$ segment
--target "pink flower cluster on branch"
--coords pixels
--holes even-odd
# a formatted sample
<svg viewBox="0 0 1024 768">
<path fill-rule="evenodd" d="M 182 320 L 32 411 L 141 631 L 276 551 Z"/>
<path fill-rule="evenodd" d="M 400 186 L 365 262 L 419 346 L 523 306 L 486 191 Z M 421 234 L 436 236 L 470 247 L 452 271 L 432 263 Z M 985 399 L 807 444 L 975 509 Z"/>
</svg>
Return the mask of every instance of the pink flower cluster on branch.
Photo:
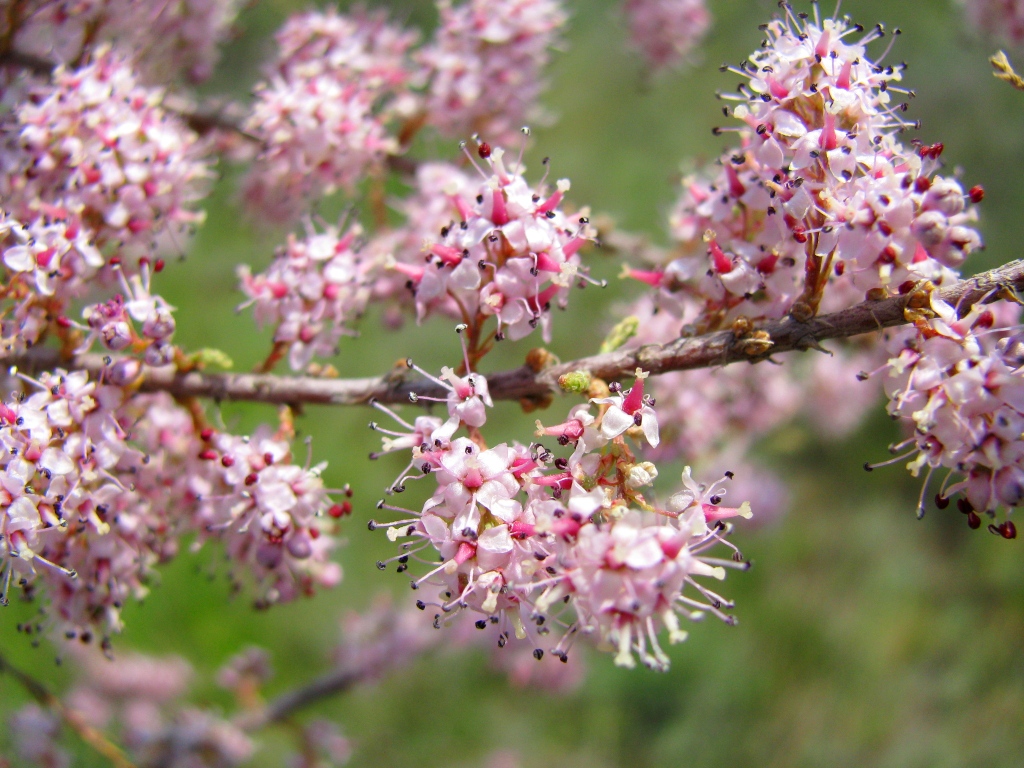
<svg viewBox="0 0 1024 768">
<path fill-rule="evenodd" d="M 962 494 L 956 503 L 971 528 L 981 527 L 980 512 L 995 519 L 997 510 L 1018 507 L 1024 500 L 1024 348 L 1021 344 L 1020 307 L 1003 301 L 989 306 L 978 305 L 964 314 L 935 296 L 915 317 L 914 328 L 894 333 L 888 345 L 894 357 L 875 374 L 886 374 L 884 381 L 891 414 L 912 426 L 914 435 L 892 447 L 892 452 L 904 454 L 893 460 L 911 459 L 907 466 L 915 476 L 926 470 L 917 512 L 923 516 L 930 479 L 935 470 L 947 471 L 934 501 L 942 509 L 954 494 Z M 1007 520 L 989 526 L 990 530 L 1010 539 L 1016 536 L 1015 523 Z"/>
<path fill-rule="evenodd" d="M 726 152 L 707 176 L 684 179 L 684 193 L 671 220 L 680 253 L 668 263 L 634 276 L 662 289 L 669 309 L 683 297 L 692 297 L 704 304 L 697 329 L 716 328 L 740 318 L 776 318 L 790 312 L 801 318 L 852 304 L 858 297 L 881 298 L 905 290 L 922 278 L 943 286 L 955 277 L 953 271 L 982 241 L 971 225 L 975 215 L 971 206 L 984 196 L 979 187 L 965 194 L 956 180 L 935 174 L 943 145 L 901 144 L 898 134 L 912 125 L 902 116 L 906 105 L 893 101 L 901 93 L 902 68 L 874 62 L 867 46 L 884 34 L 880 26 L 866 33 L 845 19 L 797 18 L 786 6 L 786 17 L 765 25 L 766 46 L 733 72 L 744 79 L 736 93 L 723 95 L 741 126 L 719 130 L 738 133 L 739 146 Z"/>
<path fill-rule="evenodd" d="M 139 84 L 128 57 L 104 46 L 91 52 L 88 63 L 79 68 L 58 67 L 48 84 L 28 86 L 27 98 L 20 103 L 7 128 L 9 145 L 3 150 L 2 189 L 11 214 L 25 224 L 36 221 L 62 224 L 75 235 L 81 233 L 92 242 L 93 252 L 87 266 L 95 273 L 108 259 L 99 259 L 96 249 L 126 264 L 161 247 L 179 249 L 191 226 L 201 221 L 203 216 L 192 207 L 204 195 L 212 172 L 205 145 L 176 117 L 163 109 L 161 91 Z M 93 276 L 60 261 L 60 253 L 41 265 L 71 292 L 81 294 L 80 282 Z"/>
<path fill-rule="evenodd" d="M 650 68 L 655 71 L 678 67 L 688 61 L 693 55 L 694 49 L 701 43 L 711 24 L 711 17 L 704 0 L 625 0 L 621 6 L 629 27 L 631 45 L 643 55 Z"/>
<path fill-rule="evenodd" d="M 149 81 L 160 82 L 170 77 L 182 77 L 192 82 L 201 82 L 211 75 L 218 58 L 218 45 L 227 35 L 242 3 L 236 0 L 20 0 L 9 4 L 0 23 L 0 33 L 7 37 L 19 51 L 46 60 L 67 64 L 78 60 L 99 42 L 111 42 L 130 54 Z"/>
<path fill-rule="evenodd" d="M 683 490 L 659 505 L 648 488 L 659 474 L 654 463 L 637 459 L 625 439 L 626 435 L 656 448 L 660 440 L 657 414 L 643 387 L 647 374 L 637 371 L 634 386 L 626 392 L 618 384 L 570 411 L 566 422 L 551 426 L 538 425 L 537 435 L 574 448 L 568 457 L 558 457 L 541 443 L 503 443 L 487 449 L 479 432 L 485 421 L 486 381 L 477 373 L 460 378 L 450 373 L 449 420 L 421 418 L 412 425 L 382 405 L 377 405 L 409 432 L 393 432 L 385 441 L 385 453 L 412 446 L 412 460 L 388 492 L 404 492 L 412 481 L 435 479 L 437 487 L 419 511 L 381 502 L 377 506 L 406 517 L 385 523 L 371 522 L 371 528 L 387 525 L 390 540 L 406 539 L 395 558 L 400 572 L 408 569 L 410 559 L 428 564 L 428 571 L 411 582 L 414 589 L 436 586 L 440 594 L 419 600 L 418 607 L 438 609 L 435 623 L 445 623 L 464 610 L 479 613 L 478 628 L 494 623 L 505 638 L 529 639 L 539 660 L 547 651 L 564 661 L 577 637 L 588 636 L 617 651 L 616 664 L 635 666 L 635 655 L 652 668 L 667 669 L 668 659 L 657 641 L 659 627 L 668 628 L 671 643 L 686 638 L 678 617 L 700 619 L 707 611 L 730 623 L 735 620 L 719 609 L 732 605 L 699 582 L 694 577 L 725 578 L 724 566 L 747 567 L 733 546 L 736 559 L 721 560 L 706 553 L 726 540 L 725 518 L 751 515 L 747 502 L 734 508 L 722 505 L 725 487 L 698 485 L 686 470 Z M 466 427 L 469 437 L 456 437 L 453 425 Z M 436 551 L 442 561 L 437 565 L 423 551 Z"/>
<path fill-rule="evenodd" d="M 351 190 L 365 175 L 380 171 L 385 156 L 399 152 L 399 144 L 391 125 L 415 112 L 416 101 L 409 90 L 415 79 L 408 52 L 417 35 L 391 26 L 382 13 L 360 13 L 347 17 L 332 11 L 326 13 L 312 12 L 292 18 L 277 35 L 279 55 L 268 71 L 268 80 L 256 87 L 256 103 L 243 128 L 264 143 L 245 180 L 243 194 L 253 208 L 282 222 L 308 211 L 319 198 L 340 188 Z"/>
<path fill-rule="evenodd" d="M 537 102 L 544 85 L 542 73 L 550 60 L 550 50 L 558 44 L 567 16 L 558 0 L 469 0 L 459 3 L 443 0 L 438 3 L 441 19 L 434 39 L 417 53 L 417 61 L 429 75 L 425 99 L 426 121 L 444 135 L 460 138 L 475 134 L 497 144 L 508 144 L 514 141 L 516 132 L 523 123 L 537 122 L 539 116 Z"/>
<path fill-rule="evenodd" d="M 261 589 L 260 602 L 267 604 L 311 592 L 316 584 L 333 585 L 340 579 L 340 568 L 326 559 L 333 545 L 331 516 L 341 516 L 343 508 L 330 502 L 319 476 L 323 466 L 301 468 L 290 463 L 288 444 L 265 430 L 247 439 L 194 428 L 192 415 L 163 394 L 128 398 L 120 387 L 91 381 L 86 373 L 56 371 L 29 382 L 33 392 L 0 405 L 0 558 L 0 598 L 6 604 L 15 588 L 29 598 L 42 590 L 50 603 L 41 607 L 49 630 L 89 641 L 97 629 L 104 637 L 121 629 L 120 612 L 127 599 L 145 596 L 154 566 L 175 556 L 179 537 L 190 532 L 223 541 L 233 562 L 252 572 Z"/>
</svg>

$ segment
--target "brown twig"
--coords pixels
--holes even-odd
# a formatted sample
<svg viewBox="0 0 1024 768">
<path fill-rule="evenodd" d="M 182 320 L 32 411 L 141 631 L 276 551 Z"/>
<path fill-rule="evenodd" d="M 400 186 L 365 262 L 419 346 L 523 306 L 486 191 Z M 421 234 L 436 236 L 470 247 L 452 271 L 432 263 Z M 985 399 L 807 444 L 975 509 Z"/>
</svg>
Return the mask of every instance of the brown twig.
<svg viewBox="0 0 1024 768">
<path fill-rule="evenodd" d="M 800 322 L 789 317 L 759 324 L 756 346 L 746 337 L 738 337 L 731 331 L 719 331 L 693 337 L 683 337 L 664 345 L 650 345 L 592 356 L 548 367 L 539 372 L 527 365 L 488 375 L 490 394 L 496 399 L 538 401 L 558 391 L 558 376 L 581 369 L 608 381 L 626 377 L 639 367 L 654 374 L 722 365 L 739 361 L 758 362 L 787 351 L 815 348 L 824 340 L 849 337 L 907 323 L 904 313 L 909 295 L 862 303 L 841 311 Z M 423 379 L 411 380 L 393 376 L 352 379 L 274 376 L 269 374 L 178 372 L 173 368 L 144 368 L 139 386 L 143 392 L 166 391 L 178 398 L 201 397 L 217 400 L 239 400 L 281 404 L 314 404 L 347 405 L 366 404 L 373 399 L 386 403 L 407 402 L 411 393 L 441 397 L 448 395 L 438 384 Z M 1015 261 L 939 290 L 940 297 L 964 310 L 1001 288 L 1024 290 L 1024 261 Z M 43 348 L 15 356 L 0 357 L 0 362 L 37 372 L 60 367 L 86 370 L 98 378 L 111 358 L 93 354 L 78 355 L 62 359 L 57 350 Z"/>
<path fill-rule="evenodd" d="M 120 749 L 106 738 L 103 733 L 87 724 L 78 712 L 68 708 L 39 681 L 9 663 L 4 656 L 0 653 L 0 674 L 6 674 L 15 679 L 40 704 L 55 714 L 90 747 L 109 761 L 114 768 L 135 768 L 134 764 L 126 757 Z"/>
</svg>

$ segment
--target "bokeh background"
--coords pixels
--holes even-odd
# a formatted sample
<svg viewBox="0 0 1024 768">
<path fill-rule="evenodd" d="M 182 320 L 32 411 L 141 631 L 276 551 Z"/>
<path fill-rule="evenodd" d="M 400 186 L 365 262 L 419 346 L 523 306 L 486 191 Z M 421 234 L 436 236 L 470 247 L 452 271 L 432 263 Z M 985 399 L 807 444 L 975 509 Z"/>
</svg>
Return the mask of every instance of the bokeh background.
<svg viewBox="0 0 1024 768">
<path fill-rule="evenodd" d="M 792 486 L 792 505 L 778 522 L 743 529 L 734 537 L 756 568 L 730 576 L 723 589 L 737 601 L 738 627 L 707 621 L 671 652 L 672 668 L 667 674 L 616 669 L 607 655 L 587 654 L 587 681 L 567 696 L 513 687 L 479 649 L 434 654 L 374 685 L 331 700 L 309 714 L 337 719 L 355 745 L 352 766 L 478 766 L 505 750 L 526 767 L 687 766 L 1018 766 L 1024 764 L 1024 544 L 969 530 L 955 508 L 914 519 L 918 483 L 897 467 L 865 475 L 862 463 L 883 458 L 896 432 L 880 407 L 862 428 L 844 443 L 821 445 L 807 425 L 793 424 L 762 443 L 757 452 Z M 761 43 L 758 28 L 777 8 L 766 0 L 708 0 L 715 23 L 694 67 L 652 79 L 625 45 L 615 3 L 575 0 L 565 50 L 556 57 L 545 103 L 560 119 L 535 131 L 528 166 L 550 155 L 554 176 L 572 178 L 571 197 L 660 242 L 681 171 L 713 158 L 728 144 L 709 130 L 723 119 L 714 91 L 734 89 L 737 76 L 718 72 L 721 62 L 738 63 Z M 383 535 L 365 530 L 376 500 L 401 467 L 399 460 L 370 463 L 369 410 L 311 408 L 298 420 L 317 457 L 329 460 L 328 483 L 353 483 L 356 509 L 339 556 L 346 572 L 342 586 L 314 598 L 256 613 L 244 596 L 231 597 L 216 547 L 178 557 L 145 603 L 125 609 L 126 630 L 114 649 L 183 655 L 200 671 L 194 699 L 227 706 L 226 695 L 210 682 L 214 670 L 239 648 L 254 643 L 272 651 L 276 673 L 268 692 L 283 690 L 326 670 L 343 614 L 366 607 L 380 590 L 410 600 L 406 578 L 376 570 L 374 561 L 395 551 Z M 986 60 L 996 45 L 973 36 L 950 0 L 845 0 L 842 10 L 867 27 L 879 20 L 904 32 L 890 57 L 910 63 L 905 82 L 918 93 L 908 117 L 923 120 L 922 140 L 944 142 L 947 166 L 961 168 L 966 187 L 980 182 L 987 189 L 981 228 L 989 247 L 967 264 L 968 273 L 1019 257 L 1024 186 L 1024 95 L 993 79 Z M 204 224 L 185 262 L 166 269 L 158 288 L 179 310 L 176 340 L 187 348 L 215 347 L 228 351 L 241 371 L 263 358 L 270 342 L 245 315 L 237 316 L 236 263 L 264 266 L 284 233 L 257 229 L 234 205 L 236 172 L 224 167 Z M 447 320 L 386 334 L 372 315 L 333 363 L 346 377 L 379 374 L 410 353 L 429 368 L 452 362 L 459 353 Z M 262 0 L 246 10 L 209 92 L 246 96 L 271 50 L 270 35 L 288 14 L 310 6 L 285 0 Z M 610 288 L 575 296 L 572 312 L 556 318 L 552 351 L 564 359 L 592 353 L 613 322 L 612 303 L 638 289 L 614 280 Z M 13 627 L 33 614 L 30 606 L 16 604 L 0 612 L 0 648 L 58 692 L 74 677 L 47 642 L 34 649 Z M 502 404 L 488 429 L 494 440 L 529 439 L 534 417 Z M 0 676 L 0 754 L 10 753 L 8 715 L 27 699 L 11 680 Z M 274 418 L 272 410 L 228 403 L 221 410 L 224 423 L 241 432 Z M 386 3 L 397 18 L 428 30 L 437 20 L 431 2 Z M 282 765 L 288 734 L 269 731 L 256 766 Z M 520 362 L 531 342 L 526 341 L 487 362 L 495 368 Z M 592 274 L 615 279 L 620 266 L 610 257 L 593 255 Z M 78 766 L 104 765 L 100 759 L 70 738 Z M 458 148 L 437 143 L 439 157 L 455 157 Z M 678 467 L 668 467 L 661 479 L 678 478 Z"/>
</svg>

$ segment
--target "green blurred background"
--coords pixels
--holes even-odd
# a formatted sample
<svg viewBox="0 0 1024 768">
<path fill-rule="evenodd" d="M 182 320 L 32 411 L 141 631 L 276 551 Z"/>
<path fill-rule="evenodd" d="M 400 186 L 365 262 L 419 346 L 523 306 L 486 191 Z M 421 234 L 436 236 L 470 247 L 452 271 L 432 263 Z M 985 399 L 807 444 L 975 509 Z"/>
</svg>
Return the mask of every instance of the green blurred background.
<svg viewBox="0 0 1024 768">
<path fill-rule="evenodd" d="M 740 626 L 730 628 L 712 620 L 693 628 L 689 642 L 673 648 L 669 673 L 617 670 L 608 656 L 589 654 L 587 683 L 567 697 L 513 688 L 476 650 L 432 656 L 376 685 L 327 702 L 313 714 L 336 719 L 356 745 L 352 765 L 476 766 L 499 748 L 516 752 L 523 766 L 922 766 L 1024 766 L 1024 588 L 1021 543 L 969 530 L 954 509 L 914 519 L 917 484 L 898 467 L 865 475 L 862 463 L 882 458 L 896 432 L 880 408 L 874 418 L 844 444 L 821 445 L 801 425 L 789 427 L 760 446 L 760 453 L 793 487 L 793 506 L 778 524 L 739 531 L 734 540 L 757 565 L 750 573 L 731 575 L 722 589 L 736 600 Z M 566 50 L 556 58 L 545 103 L 561 117 L 554 126 L 535 129 L 530 166 L 551 155 L 553 175 L 572 178 L 572 200 L 615 216 L 622 225 L 662 241 L 665 214 L 673 201 L 681 168 L 714 158 L 728 144 L 709 130 L 723 119 L 713 92 L 735 88 L 736 75 L 718 73 L 719 63 L 740 61 L 761 43 L 757 26 L 777 9 L 765 0 L 709 0 L 715 23 L 697 67 L 651 80 L 622 42 L 623 25 L 612 2 L 574 2 Z M 366 531 L 373 504 L 401 466 L 398 459 L 371 463 L 364 458 L 374 442 L 367 410 L 309 408 L 298 424 L 319 458 L 329 459 L 328 484 L 353 483 L 356 509 L 340 556 L 347 574 L 339 589 L 259 614 L 243 597 L 231 598 L 216 547 L 178 557 L 144 605 L 130 605 L 115 648 L 186 656 L 205 679 L 234 652 L 251 643 L 271 649 L 277 673 L 268 691 L 279 691 L 325 671 L 341 614 L 366 606 L 380 589 L 410 600 L 404 577 L 379 572 L 372 563 L 395 550 L 383 535 Z M 923 120 L 922 140 L 944 142 L 947 165 L 962 167 L 965 186 L 985 185 L 982 229 L 989 248 L 967 265 L 974 272 L 1017 257 L 1024 187 L 1024 96 L 991 78 L 987 57 L 995 47 L 971 36 L 950 0 L 846 0 L 842 10 L 867 26 L 879 21 L 903 31 L 891 58 L 910 62 L 905 83 L 918 92 L 909 117 Z M 245 370 L 266 354 L 269 334 L 256 332 L 249 316 L 236 316 L 235 264 L 247 262 L 261 269 L 284 234 L 255 231 L 233 205 L 234 175 L 226 168 L 194 248 L 161 276 L 157 289 L 179 308 L 177 340 L 187 348 L 221 347 Z M 387 336 L 370 316 L 360 339 L 344 341 L 336 367 L 345 375 L 374 375 L 412 352 L 427 367 L 450 363 L 458 350 L 447 320 Z M 247 93 L 272 49 L 269 35 L 287 15 L 308 4 L 265 0 L 246 11 L 210 92 Z M 576 296 L 572 313 L 556 318 L 552 351 L 566 359 L 593 352 L 612 321 L 609 304 L 636 287 L 614 284 Z M 74 676 L 54 663 L 54 646 L 32 647 L 13 627 L 33 613 L 18 603 L 1 612 L 0 647 L 13 660 L 60 691 Z M 489 432 L 495 441 L 530 438 L 533 418 L 501 404 Z M 224 423 L 241 432 L 274 417 L 268 408 L 230 404 L 222 408 Z M 26 699 L 9 678 L 0 679 L 0 755 L 11 749 L 6 717 Z M 390 3 L 394 16 L 427 29 L 436 21 L 431 3 Z M 283 731 L 265 733 L 258 766 L 280 766 L 288 741 Z M 197 701 L 227 705 L 226 696 L 208 681 L 195 688 Z M 494 368 L 519 361 L 533 340 L 505 347 Z M 594 255 L 593 274 L 614 279 L 619 265 Z M 82 767 L 103 762 L 69 738 Z M 457 147 L 438 144 L 441 156 L 455 157 Z"/>
</svg>

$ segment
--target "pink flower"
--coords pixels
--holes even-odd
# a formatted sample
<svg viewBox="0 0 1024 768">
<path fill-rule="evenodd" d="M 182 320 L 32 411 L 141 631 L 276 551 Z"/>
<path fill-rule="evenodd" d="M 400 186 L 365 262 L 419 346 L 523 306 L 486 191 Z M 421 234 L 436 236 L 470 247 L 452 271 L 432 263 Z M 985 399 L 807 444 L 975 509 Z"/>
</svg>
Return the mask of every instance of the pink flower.
<svg viewBox="0 0 1024 768">
<path fill-rule="evenodd" d="M 471 0 L 458 4 L 443 0 L 439 5 L 441 20 L 433 41 L 418 52 L 417 61 L 430 73 L 425 104 L 429 123 L 446 136 L 463 137 L 479 133 L 487 140 L 503 145 L 511 142 L 522 124 L 536 121 L 537 102 L 543 87 L 541 72 L 550 60 L 550 50 L 557 44 L 559 34 L 567 18 L 560 2 L 552 0 Z"/>
<path fill-rule="evenodd" d="M 629 27 L 631 44 L 643 54 L 649 66 L 654 70 L 677 67 L 691 58 L 694 49 L 702 40 L 710 26 L 711 18 L 703 0 L 624 0 L 623 9 Z"/>
</svg>

